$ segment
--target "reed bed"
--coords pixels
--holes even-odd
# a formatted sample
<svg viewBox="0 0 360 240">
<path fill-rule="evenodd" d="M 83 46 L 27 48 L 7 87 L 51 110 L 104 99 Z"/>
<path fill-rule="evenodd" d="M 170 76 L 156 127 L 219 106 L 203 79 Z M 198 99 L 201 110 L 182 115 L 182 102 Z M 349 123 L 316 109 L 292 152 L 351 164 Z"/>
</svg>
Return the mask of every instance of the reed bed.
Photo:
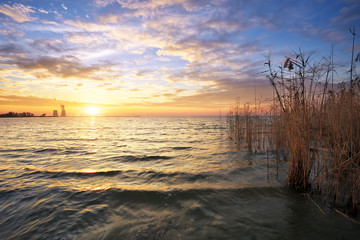
<svg viewBox="0 0 360 240">
<path fill-rule="evenodd" d="M 262 111 L 258 111 L 259 107 L 257 108 L 254 106 L 250 106 L 250 104 L 245 104 L 241 107 L 237 104 L 236 106 L 231 108 L 227 116 L 227 126 L 229 138 L 237 144 L 240 149 L 249 151 L 250 152 L 254 152 L 266 150 L 268 149 L 269 141 L 269 129 L 271 123 L 269 117 L 260 113 Z"/>
<path fill-rule="evenodd" d="M 360 201 L 360 79 L 355 70 L 355 66 L 360 60 L 360 52 L 354 59 L 354 52 L 352 55 L 349 80 L 345 81 L 334 80 L 335 71 L 332 55 L 319 61 L 299 50 L 285 59 L 281 66 L 274 66 L 269 58 L 267 59 L 268 73 L 267 78 L 273 89 L 273 100 L 271 110 L 261 118 L 259 114 L 253 114 L 248 104 L 242 108 L 236 107 L 229 111 L 228 120 L 229 137 L 240 145 L 245 147 L 250 151 L 254 151 L 254 143 L 262 142 L 263 149 L 268 150 L 275 154 L 277 161 L 285 159 L 288 163 L 288 169 L 287 180 L 289 185 L 300 191 L 308 192 L 334 207 L 343 209 L 347 214 L 355 215 L 359 209 Z"/>
</svg>

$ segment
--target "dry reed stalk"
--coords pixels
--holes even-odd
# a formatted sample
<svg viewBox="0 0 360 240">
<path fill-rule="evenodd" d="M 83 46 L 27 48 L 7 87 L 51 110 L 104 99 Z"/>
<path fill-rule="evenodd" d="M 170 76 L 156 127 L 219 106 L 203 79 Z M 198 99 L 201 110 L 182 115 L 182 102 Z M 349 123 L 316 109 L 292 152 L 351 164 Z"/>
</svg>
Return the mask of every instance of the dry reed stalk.
<svg viewBox="0 0 360 240">
<path fill-rule="evenodd" d="M 257 149 L 261 149 L 261 140 L 263 144 L 263 150 L 267 149 L 274 153 L 277 165 L 281 159 L 286 159 L 288 163 L 288 173 L 287 178 L 288 184 L 302 191 L 308 191 L 312 194 L 321 194 L 322 200 L 328 202 L 332 198 L 332 205 L 344 208 L 347 213 L 356 214 L 360 204 L 360 78 L 355 71 L 356 62 L 360 62 L 360 52 L 353 63 L 352 59 L 350 74 L 350 81 L 334 85 L 333 73 L 334 71 L 333 55 L 316 63 L 312 60 L 311 56 L 307 56 L 300 50 L 291 57 L 287 57 L 283 65 L 276 68 L 272 65 L 269 58 L 266 64 L 269 69 L 268 80 L 273 89 L 273 96 L 274 102 L 269 114 L 264 118 L 260 117 L 255 107 L 255 114 L 248 104 L 241 108 L 237 106 L 229 111 L 228 118 L 229 137 L 240 146 L 252 152 L 257 142 Z M 331 89 L 327 88 L 331 78 Z M 263 119 L 268 119 L 272 122 L 269 124 Z"/>
<path fill-rule="evenodd" d="M 268 79 L 274 91 L 278 103 L 273 108 L 279 111 L 274 111 L 271 142 L 276 154 L 282 153 L 288 161 L 288 184 L 302 191 L 310 190 L 311 193 L 323 193 L 326 200 L 329 196 L 333 196 L 333 205 L 346 207 L 349 213 L 355 214 L 359 207 L 360 195 L 360 99 L 359 77 L 351 80 L 351 84 L 343 83 L 339 88 L 334 90 L 333 85 L 330 92 L 327 88 L 333 66 L 332 57 L 324 62 L 317 65 L 311 64 L 311 57 L 305 57 L 303 52 L 299 51 L 294 57 L 287 57 L 283 66 L 279 67 L 279 72 L 274 71 L 270 61 L 266 62 L 269 67 Z"/>
<path fill-rule="evenodd" d="M 260 102 L 258 106 L 250 106 L 250 104 L 246 104 L 241 107 L 237 105 L 229 110 L 227 117 L 228 133 L 229 138 L 238 145 L 239 148 L 245 149 L 250 152 L 256 152 L 259 150 L 265 151 L 268 147 L 268 135 L 270 134 L 268 131 L 270 126 L 269 122 L 266 118 L 266 114 L 257 112 L 261 110 Z"/>
</svg>

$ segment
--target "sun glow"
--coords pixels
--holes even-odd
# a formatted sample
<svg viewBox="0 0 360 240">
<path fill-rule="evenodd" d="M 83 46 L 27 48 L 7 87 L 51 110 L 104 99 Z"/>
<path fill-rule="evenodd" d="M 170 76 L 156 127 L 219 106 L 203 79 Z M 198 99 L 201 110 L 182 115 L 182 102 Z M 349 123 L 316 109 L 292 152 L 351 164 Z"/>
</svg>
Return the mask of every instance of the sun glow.
<svg viewBox="0 0 360 240">
<path fill-rule="evenodd" d="M 99 109 L 97 107 L 93 107 L 94 106 L 90 107 L 87 107 L 85 110 L 86 114 L 90 116 L 95 116 L 99 114 Z"/>
</svg>

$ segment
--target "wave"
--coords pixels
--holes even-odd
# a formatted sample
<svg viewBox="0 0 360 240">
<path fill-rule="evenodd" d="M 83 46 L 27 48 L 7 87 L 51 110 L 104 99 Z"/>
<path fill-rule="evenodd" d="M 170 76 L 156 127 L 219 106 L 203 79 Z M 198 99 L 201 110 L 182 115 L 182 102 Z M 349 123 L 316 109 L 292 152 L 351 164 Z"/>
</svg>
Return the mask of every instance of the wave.
<svg viewBox="0 0 360 240">
<path fill-rule="evenodd" d="M 68 142 L 66 141 L 75 142 L 79 142 L 86 141 L 84 142 L 91 141 L 101 140 L 97 138 L 55 138 L 51 139 L 47 138 L 48 139 L 40 139 L 37 141 L 42 142 Z"/>
<path fill-rule="evenodd" d="M 78 153 L 84 154 L 88 154 L 89 152 L 81 148 L 70 147 L 68 148 L 63 149 L 57 148 L 48 148 L 33 150 L 33 153 L 38 154 L 43 154 L 47 153 L 52 154 L 67 154 L 65 155 L 74 154 L 80 154 Z"/>
<path fill-rule="evenodd" d="M 192 183 L 199 181 L 206 180 L 208 183 L 224 177 L 213 173 L 196 173 L 178 172 L 180 171 L 172 172 L 164 172 L 148 170 L 149 171 L 121 170 L 104 170 L 100 171 L 94 170 L 70 171 L 53 170 L 39 169 L 29 168 L 25 168 L 25 173 L 18 178 L 26 177 L 30 175 L 33 176 L 48 178 L 79 178 L 106 177 L 110 177 L 108 178 L 119 176 L 122 178 L 128 178 L 136 180 L 142 180 L 144 183 L 149 182 L 166 182 L 167 184 Z"/>
<path fill-rule="evenodd" d="M 19 158 L 23 157 L 23 155 L 17 154 L 0 154 L 1 157 L 12 158 Z"/>
<path fill-rule="evenodd" d="M 174 147 L 171 149 L 176 150 L 185 150 L 192 149 L 192 147 Z"/>
<path fill-rule="evenodd" d="M 23 148 L 19 149 L 0 149 L 0 153 L 4 153 L 17 152 L 24 152 L 28 150 L 26 149 L 21 149 Z"/>
<path fill-rule="evenodd" d="M 124 171 L 117 170 L 101 171 L 83 170 L 85 171 L 66 171 L 48 170 L 44 170 L 29 168 L 25 168 L 24 171 L 29 171 L 29 173 L 25 173 L 24 175 L 41 175 L 48 177 L 54 178 L 69 177 L 87 177 L 102 176 L 106 176 L 110 177 L 118 175 L 127 172 L 133 172 L 132 170 Z"/>
<path fill-rule="evenodd" d="M 146 179 L 157 180 L 163 180 L 169 183 L 171 183 L 172 178 L 174 180 L 174 184 L 176 182 L 182 183 L 180 182 L 194 182 L 200 180 L 212 178 L 216 177 L 216 175 L 207 173 L 198 173 L 198 174 L 183 172 L 175 171 L 177 172 L 162 172 L 154 171 L 148 170 L 150 171 L 143 171 L 138 173 L 136 177 L 145 177 Z"/>
<path fill-rule="evenodd" d="M 94 189 L 88 190 L 80 189 L 58 187 L 40 188 L 30 187 L 24 188 L 0 189 L 0 194 L 3 195 L 24 192 L 37 190 L 43 192 L 64 193 L 68 196 L 76 196 L 73 194 L 83 194 L 87 195 L 86 198 L 90 195 L 114 195 L 121 196 L 121 200 L 125 197 L 132 198 L 130 199 L 141 201 L 147 200 L 152 198 L 167 197 L 179 198 L 180 196 L 181 199 L 189 197 L 190 199 L 190 195 L 197 195 L 218 193 L 222 193 L 223 196 L 226 193 L 238 193 L 251 192 L 255 194 L 257 193 L 263 195 L 265 195 L 270 192 L 277 193 L 286 190 L 286 188 L 279 187 L 265 186 L 249 186 L 235 187 L 233 185 L 228 187 L 224 186 L 223 188 L 206 186 L 204 187 L 199 187 L 182 189 L 160 190 L 134 189 L 127 189 L 116 187 L 109 188 L 96 190 Z"/>
<path fill-rule="evenodd" d="M 110 160 L 112 161 L 131 162 L 136 162 L 141 161 L 139 162 L 145 161 L 149 161 L 164 160 L 168 160 L 174 158 L 169 156 L 152 155 L 148 156 L 146 155 L 140 156 L 128 155 L 124 155 L 122 156 L 116 156 L 105 159 L 106 161 Z"/>
<path fill-rule="evenodd" d="M 35 150 L 34 153 L 38 153 L 51 152 L 55 152 L 59 151 L 59 149 L 51 148 L 47 148 L 43 149 Z"/>
</svg>

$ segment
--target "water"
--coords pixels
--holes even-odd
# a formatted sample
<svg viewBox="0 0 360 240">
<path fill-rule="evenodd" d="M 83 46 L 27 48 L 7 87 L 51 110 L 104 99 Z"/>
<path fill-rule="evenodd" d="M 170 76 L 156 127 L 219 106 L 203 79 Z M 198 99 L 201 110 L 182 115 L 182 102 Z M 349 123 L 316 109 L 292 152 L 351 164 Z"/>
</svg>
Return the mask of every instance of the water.
<svg viewBox="0 0 360 240">
<path fill-rule="evenodd" d="M 128 118 L 90 117 L 70 118 L 26 118 L 0 119 L 0 239 L 356 239 L 360 233 L 360 226 L 351 222 L 333 211 L 323 206 L 326 216 L 300 194 L 288 189 L 285 184 L 286 165 L 280 166 L 280 173 L 277 177 L 274 162 L 263 152 L 252 154 L 240 151 L 227 139 L 223 123 L 217 118 L 204 117 L 192 118 Z"/>
</svg>

